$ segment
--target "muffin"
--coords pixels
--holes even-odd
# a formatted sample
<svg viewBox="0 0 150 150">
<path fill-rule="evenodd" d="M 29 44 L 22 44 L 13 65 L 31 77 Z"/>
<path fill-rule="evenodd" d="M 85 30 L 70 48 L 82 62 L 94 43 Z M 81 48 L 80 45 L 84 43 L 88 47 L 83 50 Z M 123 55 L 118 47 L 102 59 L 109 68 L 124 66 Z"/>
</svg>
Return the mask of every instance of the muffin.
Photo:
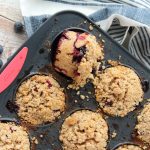
<svg viewBox="0 0 150 150">
<path fill-rule="evenodd" d="M 93 77 L 92 71 L 97 69 L 100 63 L 99 63 L 103 58 L 103 49 L 101 45 L 96 41 L 96 37 L 90 34 L 86 33 L 82 33 L 71 31 L 64 31 L 58 43 L 57 49 L 56 52 L 56 57 L 54 62 L 54 66 L 56 70 L 64 74 L 69 77 L 70 77 L 75 81 L 76 85 L 78 85 L 82 86 L 86 83 L 87 79 L 92 79 Z"/>
<path fill-rule="evenodd" d="M 0 149 L 3 150 L 30 150 L 30 144 L 29 140 L 28 135 L 24 128 L 20 126 L 16 126 L 15 124 L 11 123 L 0 123 Z"/>
<path fill-rule="evenodd" d="M 103 118 L 102 118 L 101 114 L 97 113 L 87 110 L 81 110 L 83 111 L 78 111 L 74 113 L 65 120 L 63 124 L 61 129 L 59 138 L 63 145 L 62 145 L 64 150 L 106 150 L 106 148 L 108 137 L 108 128 L 107 124 Z"/>
<path fill-rule="evenodd" d="M 141 150 L 143 149 L 138 146 L 134 145 L 123 145 L 121 146 L 120 146 L 116 149 L 114 150 Z"/>
<path fill-rule="evenodd" d="M 138 117 L 137 116 L 138 124 L 136 125 L 136 129 L 138 134 L 138 138 L 145 142 L 148 142 L 146 143 L 150 144 L 150 103 L 146 105 L 145 104 L 144 108 Z"/>
<path fill-rule="evenodd" d="M 94 83 L 95 87 L 95 91 L 96 99 L 99 103 L 104 112 L 110 115 L 115 116 L 119 116 L 123 117 L 129 113 L 129 112 L 134 110 L 135 106 L 139 104 L 140 101 L 141 103 L 143 96 L 143 92 L 140 80 L 136 73 L 131 69 L 127 67 L 119 65 L 113 67 L 107 68 L 100 74 L 96 77 Z"/>
<path fill-rule="evenodd" d="M 33 75 L 28 79 L 23 82 L 18 89 L 17 93 L 16 94 L 16 104 L 17 104 L 19 108 L 18 113 L 19 116 L 23 121 L 28 123 L 32 125 L 37 125 L 49 122 L 51 122 L 63 112 L 65 108 L 65 95 L 63 92 L 63 90 L 57 82 L 51 75 Z"/>
</svg>

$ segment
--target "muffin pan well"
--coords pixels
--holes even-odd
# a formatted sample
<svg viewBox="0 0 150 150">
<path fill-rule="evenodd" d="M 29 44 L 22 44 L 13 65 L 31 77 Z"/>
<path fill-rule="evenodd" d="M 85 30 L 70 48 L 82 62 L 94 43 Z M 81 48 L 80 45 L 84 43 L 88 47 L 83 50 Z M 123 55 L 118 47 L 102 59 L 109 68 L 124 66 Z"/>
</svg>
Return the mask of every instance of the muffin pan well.
<svg viewBox="0 0 150 150">
<path fill-rule="evenodd" d="M 44 124 L 48 122 L 52 122 L 56 119 L 55 118 L 59 117 L 62 112 L 64 112 L 65 108 L 65 93 L 63 92 L 63 88 L 61 88 L 57 81 L 49 74 L 50 75 L 40 74 L 33 74 L 29 76 L 28 77 L 28 78 L 22 82 L 21 83 L 18 88 L 15 97 L 15 102 L 18 107 L 17 113 L 23 122 L 27 122 L 27 123 L 32 125 L 33 126 L 37 126 L 41 124 Z"/>
<path fill-rule="evenodd" d="M 135 135 L 135 131 L 134 129 L 137 122 L 137 116 L 142 107 L 147 101 L 146 99 L 150 98 L 150 91 L 149 86 L 150 76 L 150 72 L 140 61 L 136 59 L 126 50 L 117 43 L 108 35 L 97 26 L 87 17 L 77 12 L 71 11 L 63 11 L 53 16 L 44 23 L 32 36 L 28 41 L 24 43 L 14 56 L 24 47 L 26 47 L 29 49 L 26 60 L 20 72 L 16 78 L 10 86 L 4 91 L 0 95 L 0 114 L 1 118 L 9 121 L 14 119 L 18 121 L 21 125 L 25 126 L 25 124 L 21 122 L 17 114 L 18 109 L 15 103 L 15 96 L 18 85 L 27 76 L 35 72 L 44 73 L 49 73 L 53 75 L 60 85 L 60 86 L 64 88 L 66 96 L 66 108 L 64 112 L 54 122 L 32 128 L 27 125 L 29 132 L 30 139 L 33 141 L 32 148 L 30 149 L 41 150 L 58 150 L 62 149 L 61 143 L 59 140 L 59 134 L 61 127 L 63 123 L 66 118 L 77 110 L 86 109 L 103 113 L 105 120 L 106 119 L 109 129 L 109 139 L 107 145 L 107 150 L 111 150 L 117 145 L 122 143 L 129 142 L 144 145 L 141 141 L 137 140 Z M 71 28 L 80 28 L 89 32 L 97 37 L 97 40 L 102 40 L 104 43 L 104 53 L 105 57 L 104 61 L 107 63 L 108 60 L 112 60 L 119 61 L 123 64 L 128 66 L 132 68 L 137 72 L 140 77 L 144 91 L 144 99 L 136 109 L 124 117 L 112 117 L 108 115 L 104 114 L 95 99 L 94 92 L 94 87 L 91 83 L 87 83 L 84 87 L 77 90 L 67 88 L 72 81 L 72 80 L 61 74 L 55 71 L 52 62 L 51 56 L 53 55 L 53 51 L 51 51 L 51 45 L 57 35 L 66 29 Z M 8 64 L 0 71 L 2 73 L 5 69 Z M 113 133 L 116 133 L 116 136 L 113 136 Z M 146 145 L 148 150 L 150 148 Z"/>
</svg>

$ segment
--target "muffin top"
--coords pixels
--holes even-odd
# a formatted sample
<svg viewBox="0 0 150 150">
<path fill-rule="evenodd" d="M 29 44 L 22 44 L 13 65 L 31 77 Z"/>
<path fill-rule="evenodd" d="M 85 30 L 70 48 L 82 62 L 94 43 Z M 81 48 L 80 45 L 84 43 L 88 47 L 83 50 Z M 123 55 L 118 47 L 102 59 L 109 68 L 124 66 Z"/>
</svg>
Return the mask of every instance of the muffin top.
<svg viewBox="0 0 150 150">
<path fill-rule="evenodd" d="M 103 58 L 103 49 L 101 45 L 96 41 L 96 37 L 90 34 L 86 33 L 82 33 L 71 31 L 65 31 L 59 41 L 57 50 L 55 51 L 57 52 L 56 57 L 54 64 L 56 70 L 60 72 L 61 72 L 67 76 L 72 78 L 75 82 L 77 85 L 82 86 L 86 83 L 87 79 L 89 79 L 93 78 L 93 76 L 92 71 L 97 69 L 100 63 L 98 62 L 101 61 Z"/>
<path fill-rule="evenodd" d="M 20 126 L 18 126 L 12 123 L 0 123 L 0 149 L 3 150 L 30 150 L 30 144 L 29 140 L 28 135 L 24 128 Z"/>
<path fill-rule="evenodd" d="M 145 104 L 144 108 L 137 118 L 138 120 L 138 124 L 136 126 L 137 131 L 138 135 L 138 138 L 148 143 L 149 145 L 150 143 L 150 103 L 146 105 Z"/>
<path fill-rule="evenodd" d="M 61 114 L 60 113 L 64 111 L 65 107 L 65 96 L 63 92 L 63 90 L 57 82 L 51 75 L 33 75 L 28 79 L 23 82 L 18 89 L 16 96 L 16 103 L 19 107 L 18 114 L 22 120 L 32 125 L 37 125 L 52 121 L 57 117 Z"/>
<path fill-rule="evenodd" d="M 56 57 L 54 63 L 55 69 L 60 72 L 64 74 L 69 77 L 73 78 L 75 76 L 75 72 L 77 69 L 77 64 L 74 62 L 73 61 L 74 44 L 77 38 L 77 35 L 78 33 L 71 31 L 66 31 L 68 32 L 64 32 L 61 37 L 58 43 L 57 49 L 56 52 Z"/>
<path fill-rule="evenodd" d="M 66 150 L 105 150 L 106 148 L 108 137 L 108 127 L 106 121 L 102 118 L 101 114 L 97 113 L 87 110 L 81 110 L 83 111 L 78 111 L 74 113 L 65 120 L 62 126 L 59 138 L 62 142 L 63 144 L 63 149 Z"/>
<path fill-rule="evenodd" d="M 140 80 L 136 73 L 131 69 L 127 67 L 119 65 L 113 67 L 107 68 L 100 74 L 96 77 L 94 83 L 95 87 L 95 91 L 96 99 L 99 103 L 104 112 L 110 115 L 115 116 L 119 116 L 123 117 L 129 113 L 129 112 L 134 110 L 135 106 L 139 104 L 140 101 L 141 103 L 143 96 L 143 92 Z"/>
<path fill-rule="evenodd" d="M 134 145 L 123 145 L 121 146 L 120 146 L 116 149 L 114 150 L 141 150 L 143 149 L 138 146 Z"/>
</svg>

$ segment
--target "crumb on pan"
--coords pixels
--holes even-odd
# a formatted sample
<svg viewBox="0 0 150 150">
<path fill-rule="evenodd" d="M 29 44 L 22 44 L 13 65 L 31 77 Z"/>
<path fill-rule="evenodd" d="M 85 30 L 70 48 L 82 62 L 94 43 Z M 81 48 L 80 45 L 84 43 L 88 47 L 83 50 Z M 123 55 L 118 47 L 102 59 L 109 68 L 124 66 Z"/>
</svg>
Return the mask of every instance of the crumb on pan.
<svg viewBox="0 0 150 150">
<path fill-rule="evenodd" d="M 79 101 L 75 100 L 73 101 L 76 103 Z"/>
<path fill-rule="evenodd" d="M 43 134 L 41 134 L 40 137 L 43 138 Z"/>
<path fill-rule="evenodd" d="M 113 131 L 111 135 L 112 138 L 115 138 L 117 135 L 116 131 Z"/>
<path fill-rule="evenodd" d="M 83 101 L 85 98 L 85 96 L 84 95 L 80 95 L 80 97 Z"/>
<path fill-rule="evenodd" d="M 85 25 L 87 22 L 87 20 L 85 20 L 84 23 Z"/>
<path fill-rule="evenodd" d="M 36 137 L 32 137 L 32 141 L 34 144 L 38 144 L 38 141 Z"/>
<path fill-rule="evenodd" d="M 93 30 L 93 26 L 91 24 L 89 27 L 90 32 L 91 31 Z"/>
<path fill-rule="evenodd" d="M 77 95 L 80 95 L 80 91 L 77 91 Z"/>
<path fill-rule="evenodd" d="M 110 64 L 112 66 L 117 66 L 121 64 L 119 61 L 109 60 L 108 59 L 108 64 Z"/>
</svg>

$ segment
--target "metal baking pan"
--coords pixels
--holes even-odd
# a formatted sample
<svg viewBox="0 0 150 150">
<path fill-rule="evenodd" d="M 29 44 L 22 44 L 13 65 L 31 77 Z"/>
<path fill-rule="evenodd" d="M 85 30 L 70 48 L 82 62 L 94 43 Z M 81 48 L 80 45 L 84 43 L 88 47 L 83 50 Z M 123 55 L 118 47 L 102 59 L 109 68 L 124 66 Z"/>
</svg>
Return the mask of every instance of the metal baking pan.
<svg viewBox="0 0 150 150">
<path fill-rule="evenodd" d="M 148 88 L 150 79 L 150 70 L 143 65 L 140 61 L 135 58 L 126 50 L 116 42 L 106 33 L 102 30 L 96 25 L 88 18 L 82 14 L 78 12 L 72 11 L 64 11 L 56 14 L 47 20 L 32 36 L 29 40 L 24 43 L 14 55 L 10 61 L 6 64 L 0 72 L 2 74 L 9 64 L 22 49 L 22 48 L 27 47 L 28 51 L 25 61 L 22 67 L 16 76 L 16 77 L 8 87 L 0 93 L 0 110 L 1 120 L 12 121 L 16 120 L 19 121 L 14 103 L 15 91 L 17 90 L 18 84 L 28 76 L 33 73 L 38 72 L 51 73 L 55 77 L 62 87 L 64 87 L 67 96 L 66 103 L 67 109 L 55 122 L 33 128 L 29 128 L 29 134 L 30 138 L 35 137 L 38 139 L 38 144 L 34 145 L 31 145 L 32 149 L 41 150 L 58 150 L 62 149 L 61 144 L 59 140 L 59 131 L 64 120 L 68 116 L 76 110 L 85 109 L 96 111 L 100 109 L 95 99 L 93 85 L 90 83 L 86 84 L 84 88 L 79 89 L 84 96 L 89 95 L 90 101 L 80 99 L 75 90 L 71 89 L 67 89 L 67 85 L 73 81 L 55 71 L 52 65 L 51 54 L 51 45 L 53 41 L 58 34 L 64 30 L 68 28 L 80 28 L 86 30 L 94 35 L 99 39 L 105 41 L 104 48 L 105 60 L 114 60 L 119 61 L 123 64 L 128 66 L 132 68 L 137 72 L 140 77 L 143 84 L 145 90 L 144 97 L 145 100 L 132 112 L 130 112 L 125 118 L 107 116 L 104 114 L 109 127 L 109 135 L 111 135 L 113 131 L 117 131 L 117 136 L 114 138 L 109 138 L 108 142 L 107 149 L 110 150 L 117 146 L 118 144 L 125 143 L 144 144 L 137 140 L 133 135 L 135 125 L 137 121 L 136 117 L 139 112 L 146 101 L 147 98 L 150 98 L 150 89 Z M 89 30 L 89 25 L 93 25 L 93 30 Z M 92 94 L 88 94 L 88 90 L 92 92 Z M 74 100 L 78 100 L 77 104 Z M 45 136 L 40 137 L 41 134 Z M 0 87 L 2 84 L 0 82 Z"/>
</svg>

